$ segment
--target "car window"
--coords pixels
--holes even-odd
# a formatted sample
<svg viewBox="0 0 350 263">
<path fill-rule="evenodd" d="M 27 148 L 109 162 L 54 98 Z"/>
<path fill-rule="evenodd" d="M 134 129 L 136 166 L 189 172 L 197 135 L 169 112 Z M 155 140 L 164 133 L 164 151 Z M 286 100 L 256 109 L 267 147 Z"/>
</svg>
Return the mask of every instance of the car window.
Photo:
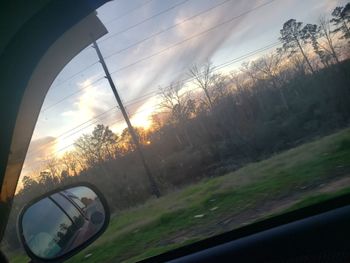
<svg viewBox="0 0 350 263">
<path fill-rule="evenodd" d="M 132 1 L 121 0 L 109 2 L 97 10 L 97 15 L 109 32 L 84 49 L 64 67 L 51 86 L 41 110 L 21 174 L 3 246 L 12 262 L 24 262 L 28 260 L 19 243 L 16 233 L 16 218 L 23 206 L 32 199 L 60 186 L 80 182 L 87 182 L 96 186 L 106 197 L 111 213 L 110 224 L 105 233 L 93 244 L 72 258 L 67 262 L 133 262 L 153 256 L 281 214 L 350 192 L 350 96 L 349 1 L 342 0 L 283 1 L 279 0 L 249 1 L 144 0 Z M 74 218 L 82 218 L 89 213 L 90 197 L 80 198 L 68 194 L 64 196 L 56 194 L 53 200 L 62 205 L 73 201 L 77 209 L 68 212 Z M 58 215 L 43 216 L 43 220 L 54 220 Z"/>
<path fill-rule="evenodd" d="M 75 206 L 77 206 L 80 210 L 84 210 L 84 209 L 86 206 L 78 197 L 73 195 L 66 191 L 63 195 L 68 199 L 72 201 L 70 202 L 73 202 Z"/>
<path fill-rule="evenodd" d="M 77 227 L 81 226 L 84 224 L 85 220 L 84 215 L 82 210 L 80 210 L 73 202 L 73 206 L 71 201 L 65 197 L 58 193 L 55 194 L 53 194 L 51 198 L 55 202 L 66 212 L 69 217 Z"/>
</svg>

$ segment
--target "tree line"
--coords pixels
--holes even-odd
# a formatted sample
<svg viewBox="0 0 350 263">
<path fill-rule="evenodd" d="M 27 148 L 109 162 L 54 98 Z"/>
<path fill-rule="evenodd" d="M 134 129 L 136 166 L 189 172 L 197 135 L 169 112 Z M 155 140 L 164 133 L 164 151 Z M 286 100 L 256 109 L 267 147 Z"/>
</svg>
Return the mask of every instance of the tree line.
<svg viewBox="0 0 350 263">
<path fill-rule="evenodd" d="M 349 30 L 350 14 L 350 2 L 342 7 L 336 7 L 331 14 L 331 18 L 321 17 L 318 24 L 307 24 L 291 19 L 285 22 L 280 31 L 281 47 L 254 60 L 242 64 L 240 68 L 229 73 L 219 73 L 216 67 L 209 62 L 191 67 L 188 71 L 188 75 L 191 79 L 191 87 L 183 81 L 175 81 L 168 86 L 159 88 L 160 112 L 154 113 L 151 128 L 134 127 L 147 161 L 163 195 L 187 184 L 194 183 L 206 177 L 219 176 L 236 169 L 250 162 L 258 161 L 281 151 L 305 142 L 316 136 L 320 136 L 349 125 L 350 117 L 350 81 L 349 77 L 350 65 L 350 34 Z M 105 195 L 112 211 L 118 211 L 142 203 L 151 197 L 150 187 L 141 163 L 137 154 L 128 129 L 123 130 L 120 134 L 115 133 L 107 126 L 98 123 L 91 133 L 83 135 L 74 142 L 74 150 L 67 152 L 60 158 L 49 158 L 42 169 L 34 177 L 24 176 L 22 180 L 23 187 L 16 196 L 7 232 L 15 232 L 15 218 L 23 205 L 36 196 L 55 188 L 60 184 L 69 184 L 73 182 L 86 181 L 96 185 Z M 20 247 L 16 235 L 7 235 L 7 243 L 14 248 Z"/>
</svg>

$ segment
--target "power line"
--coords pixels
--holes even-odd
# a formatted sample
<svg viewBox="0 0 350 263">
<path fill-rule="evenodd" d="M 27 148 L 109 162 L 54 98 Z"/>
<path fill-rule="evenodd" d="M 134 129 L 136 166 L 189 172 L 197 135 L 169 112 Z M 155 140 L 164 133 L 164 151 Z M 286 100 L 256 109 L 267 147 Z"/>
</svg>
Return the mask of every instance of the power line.
<svg viewBox="0 0 350 263">
<path fill-rule="evenodd" d="M 107 110 L 88 120 L 80 124 L 69 130 L 62 133 L 57 136 L 55 136 L 56 140 L 58 138 L 64 137 L 62 139 L 68 138 L 69 137 L 77 133 L 78 132 L 69 133 L 71 132 L 78 128 L 83 126 L 94 120 L 98 120 L 84 127 L 84 129 L 91 126 L 95 124 L 99 121 L 108 117 L 109 114 L 113 112 L 113 110 L 116 110 L 120 108 L 117 106 L 112 106 L 114 107 L 110 108 Z M 140 97 L 129 101 L 126 105 L 128 107 L 135 104 L 145 101 L 145 99 L 140 99 L 144 97 L 145 96 L 140 96 Z M 150 93 L 147 93 L 147 100 L 149 97 Z M 63 136 L 67 134 L 69 135 L 65 136 Z M 155 92 L 151 93 L 154 94 L 154 93 Z"/>
<path fill-rule="evenodd" d="M 209 32 L 233 21 L 234 20 L 239 18 L 253 11 L 271 3 L 276 0 L 272 0 L 268 2 L 251 9 L 241 14 L 221 23 L 217 24 L 217 25 L 199 33 L 193 36 L 179 42 L 164 49 L 150 55 L 120 68 L 110 73 L 113 74 L 135 65 L 141 62 L 149 59 L 160 54 L 185 43 Z M 165 32 L 180 25 L 181 24 L 201 15 L 210 11 L 232 0 L 226 0 L 214 6 L 203 11 L 167 28 L 152 35 L 125 48 L 117 51 L 103 58 L 109 58 L 130 48 L 152 38 L 155 36 Z M 83 91 L 85 89 L 80 89 L 80 90 L 68 95 L 53 105 L 51 105 L 43 110 L 41 111 L 45 111 L 48 109 L 53 107 L 72 96 L 73 96 Z M 93 65 L 97 63 L 96 61 Z"/>
<path fill-rule="evenodd" d="M 215 71 L 225 67 L 243 60 L 247 58 L 262 52 L 268 50 L 281 44 L 281 43 L 282 42 L 278 41 L 267 45 L 263 47 L 247 53 L 234 59 L 232 59 L 216 66 L 212 70 Z M 136 100 L 137 101 L 141 98 L 145 98 L 147 99 L 153 96 L 160 91 L 158 89 L 149 92 L 137 98 L 130 100 L 126 102 L 126 106 L 128 106 L 131 104 L 127 104 Z M 181 80 L 179 81 L 186 83 L 191 81 L 195 79 L 193 77 L 189 77 Z M 180 71 L 176 73 L 180 73 L 183 71 Z M 168 84 L 165 88 L 170 86 Z M 163 85 L 158 85 L 161 86 Z"/>
<path fill-rule="evenodd" d="M 128 131 L 131 137 L 133 144 L 144 169 L 145 174 L 148 180 L 149 185 L 151 193 L 158 198 L 161 196 L 159 186 L 155 179 L 154 174 L 149 167 L 149 163 L 146 157 L 138 136 L 131 122 L 128 114 L 118 92 L 114 82 L 110 75 L 109 71 L 99 47 L 95 40 L 93 42 L 93 47 L 95 48 L 96 52 L 109 84 L 112 90 L 121 112 L 126 123 L 128 128 Z"/>
<path fill-rule="evenodd" d="M 45 108 L 40 111 L 43 112 L 44 112 L 57 105 L 69 98 L 75 95 L 80 93 L 84 90 L 88 88 L 93 86 L 95 84 L 104 79 L 106 78 L 102 77 L 100 78 L 99 78 L 88 85 L 64 97 L 58 101 Z"/>
<path fill-rule="evenodd" d="M 223 63 L 218 65 L 213 68 L 213 71 L 215 71 L 228 66 L 232 64 L 234 64 L 243 60 L 247 58 L 268 50 L 281 44 L 281 43 L 282 42 L 278 41 L 258 49 L 245 54 L 241 56 Z M 142 98 L 148 99 L 153 96 L 157 93 L 159 93 L 159 89 L 152 91 L 132 100 L 128 101 L 127 103 L 129 103 L 135 100 L 140 100 L 138 99 Z M 191 81 L 194 80 L 194 77 L 188 77 L 190 78 L 186 78 L 179 81 L 180 82 L 186 83 Z M 165 88 L 169 87 L 169 85 L 168 84 Z M 160 85 L 158 86 L 163 86 L 161 85 Z"/>
<path fill-rule="evenodd" d="M 149 0 L 147 1 L 146 1 L 142 4 L 132 9 L 131 9 L 123 14 L 104 23 L 104 25 L 110 24 L 118 20 L 135 11 L 138 9 L 139 9 L 147 5 L 151 2 L 155 0 Z"/>
<path fill-rule="evenodd" d="M 267 5 L 277 0 L 271 0 L 267 2 L 256 7 L 246 11 L 237 16 L 231 18 L 212 27 L 192 36 L 176 43 L 159 51 L 152 54 L 120 68 L 110 73 L 113 74 L 119 72 L 137 64 L 144 61 L 161 54 L 165 52 L 183 44 L 194 39 L 204 35 L 210 32 L 239 18 Z"/>
<path fill-rule="evenodd" d="M 53 86 L 53 87 L 57 87 L 62 85 L 75 77 L 89 69 L 95 65 L 98 64 L 98 61 L 95 62 L 85 67 L 81 70 L 77 72 L 60 82 Z"/>
<path fill-rule="evenodd" d="M 151 16 L 143 20 L 117 32 L 112 34 L 105 38 L 97 42 L 100 44 L 116 36 L 126 32 L 142 24 L 155 18 L 172 10 L 179 6 L 180 6 L 191 0 L 185 0 L 171 6 L 166 9 Z"/>
<path fill-rule="evenodd" d="M 209 8 L 202 11 L 179 22 L 166 28 L 151 35 L 128 46 L 112 53 L 104 57 L 106 59 L 107 59 L 117 54 L 119 54 L 133 47 L 137 46 L 142 43 L 153 38 L 170 30 L 177 27 L 178 26 L 195 18 L 211 11 L 214 9 L 219 7 L 233 0 L 226 0 L 222 2 Z"/>
<path fill-rule="evenodd" d="M 111 113 L 113 110 L 118 109 L 118 106 L 115 106 L 99 114 L 93 118 L 90 119 L 76 126 L 72 129 L 69 130 L 62 133 L 57 136 L 56 137 L 56 138 L 60 138 L 66 134 L 70 134 L 68 133 L 70 132 L 80 127 L 81 127 L 86 124 L 95 119 L 101 119 L 101 116 L 103 120 L 106 116 L 102 117 L 104 115 Z M 63 137 L 63 139 L 70 137 L 73 134 L 71 134 L 68 136 Z"/>
<path fill-rule="evenodd" d="M 212 68 L 214 72 L 218 70 L 241 61 L 247 58 L 268 50 L 281 44 L 281 43 L 282 42 L 278 41 L 253 51 L 245 54 L 241 56 L 223 63 Z M 140 98 L 145 98 L 142 101 L 146 100 L 159 93 L 159 89 L 152 91 L 132 100 L 131 100 L 126 103 L 129 103 L 134 101 L 138 102 Z M 181 80 L 178 82 L 187 83 L 195 79 L 194 77 L 190 77 Z M 166 85 L 165 88 L 169 87 L 171 85 Z M 131 104 L 125 104 L 128 106 Z M 163 85 L 158 85 L 161 86 Z"/>
<path fill-rule="evenodd" d="M 78 133 L 83 130 L 84 130 L 93 125 L 98 123 L 99 122 L 103 119 L 107 118 L 109 116 L 105 116 L 101 118 L 100 119 L 101 116 L 107 113 L 111 113 L 111 112 L 119 107 L 115 106 L 108 110 L 86 121 L 75 127 L 74 128 L 64 132 L 57 136 L 55 136 L 55 140 L 64 136 L 62 139 L 65 139 L 70 137 Z M 39 153 L 43 150 L 37 150 L 33 152 L 31 151 L 27 153 L 27 156 L 33 156 L 37 153 Z M 132 117 L 139 113 L 143 112 L 148 109 L 138 111 L 133 114 L 132 113 Z M 43 145 L 46 145 L 55 144 L 55 141 L 51 141 L 47 143 Z M 119 118 L 118 121 L 123 121 L 123 118 Z M 95 121 L 89 124 L 89 122 L 93 121 L 94 119 Z M 66 134 L 69 133 L 69 135 L 65 136 L 64 135 Z M 84 126 L 84 124 L 87 124 L 88 124 L 88 125 Z M 80 129 L 76 130 L 76 129 L 80 127 Z"/>
<path fill-rule="evenodd" d="M 251 56 L 253 56 L 259 53 L 267 50 L 280 44 L 282 42 L 278 41 L 258 49 L 245 54 L 241 56 L 223 63 L 216 66 L 213 69 L 214 72 L 222 68 L 238 62 L 243 60 Z M 97 123 L 99 118 L 103 115 L 117 108 L 117 106 L 115 106 L 98 115 L 83 123 L 63 133 L 56 137 L 57 138 L 62 137 L 63 135 L 68 133 L 74 130 L 91 121 L 96 120 L 96 121 L 84 127 L 84 129 L 93 125 Z M 134 99 L 127 102 L 126 106 L 128 107 L 135 104 L 146 100 L 159 93 L 159 90 L 156 90 Z M 191 81 L 195 78 L 191 77 L 184 79 L 180 80 L 180 82 L 186 83 Z M 65 138 L 67 138 L 77 133 L 78 132 L 74 132 L 74 133 L 64 137 Z M 144 98 L 141 101 L 140 98 Z M 168 87 L 170 86 L 164 86 L 166 87 L 164 88 Z M 132 102 L 134 103 L 129 103 Z"/>
<path fill-rule="evenodd" d="M 57 150 L 53 153 L 50 156 L 49 154 L 49 158 L 54 156 L 58 153 L 75 145 L 75 143 L 72 143 Z M 115 121 L 111 123 L 106 125 L 110 127 L 119 123 L 124 122 L 124 118 L 120 118 Z M 144 109 L 142 110 L 141 110 L 133 114 L 131 118 L 138 114 L 143 112 L 149 109 Z M 83 130 L 85 129 L 80 129 Z"/>
<path fill-rule="evenodd" d="M 113 107 L 90 119 L 62 133 L 56 137 L 56 139 L 68 134 L 67 136 L 63 137 L 63 139 L 70 137 L 78 132 L 87 128 L 99 122 L 100 121 L 100 117 L 106 114 L 110 114 L 113 110 L 117 109 L 117 106 L 113 106 Z M 230 65 L 241 61 L 247 58 L 268 50 L 280 44 L 282 42 L 279 41 L 272 43 L 263 47 L 247 53 L 243 55 L 225 62 L 213 67 L 213 72 Z M 128 101 L 126 104 L 127 107 L 147 100 L 158 93 L 159 93 L 159 89 L 152 91 L 132 100 Z M 190 77 L 180 80 L 180 82 L 186 83 L 191 81 L 195 78 Z M 41 150 L 31 153 L 30 152 L 27 154 L 33 155 Z M 94 120 L 94 122 L 82 127 L 85 123 L 86 124 Z M 75 130 L 80 127 L 82 128 L 70 134 L 69 133 Z M 50 142 L 45 145 L 52 143 L 54 142 Z M 165 88 L 170 86 L 168 84 Z M 132 115 L 134 117 L 136 113 Z M 194 89 L 189 91 L 196 90 Z M 102 117 L 106 118 L 107 116 Z"/>
<path fill-rule="evenodd" d="M 116 110 L 120 107 L 116 106 L 113 106 L 107 110 L 80 124 L 62 133 L 57 136 L 54 137 L 57 139 L 63 137 L 62 139 L 65 139 L 72 136 L 80 131 L 89 127 L 110 116 L 107 116 L 114 111 L 112 110 Z M 143 101 L 144 100 L 130 100 L 135 102 L 125 105 L 128 107 L 132 105 L 136 104 Z M 42 151 L 40 150 L 33 152 L 28 152 L 28 154 L 33 155 L 36 153 Z M 75 131 L 76 129 L 81 127 L 84 126 L 82 129 Z M 52 142 L 48 142 L 46 145 L 54 143 L 54 142 L 50 141 Z M 88 124 L 90 121 L 95 121 L 89 124 Z M 89 125 L 83 126 L 86 124 Z"/>
<path fill-rule="evenodd" d="M 139 25 L 140 25 L 158 16 L 170 11 L 175 8 L 189 1 L 190 0 L 186 0 L 182 2 L 181 2 L 170 7 L 152 16 L 147 18 L 140 22 L 134 25 L 124 29 L 119 32 L 108 37 L 99 42 L 103 42 L 107 40 L 111 37 L 113 37 L 118 34 L 124 33 Z M 85 67 L 81 70 L 75 73 L 67 78 L 61 82 L 53 86 L 53 87 L 57 87 L 62 85 L 67 82 L 75 78 L 75 77 L 89 69 L 98 63 L 98 61 L 95 62 Z M 123 17 L 140 8 L 153 1 L 154 0 L 151 0 L 147 1 L 143 4 L 137 7 L 132 10 L 130 10 L 122 15 L 109 21 L 109 22 L 104 23 L 107 24 L 113 22 Z M 75 93 L 71 95 L 75 95 L 77 93 Z"/>
<path fill-rule="evenodd" d="M 113 110 L 119 109 L 119 107 L 117 106 L 113 106 L 113 107 L 84 122 L 62 133 L 57 136 L 55 136 L 55 140 L 56 139 L 63 137 L 62 139 L 65 139 L 72 136 L 80 131 L 85 129 L 101 121 L 102 120 L 107 118 L 109 114 L 113 112 Z M 143 101 L 145 100 L 135 100 L 134 98 L 133 103 L 130 103 L 125 106 L 127 107 L 131 107 L 129 106 L 134 105 Z M 28 152 L 29 155 L 34 155 L 42 150 L 38 150 L 33 152 Z M 56 141 L 52 141 L 45 144 L 46 145 L 52 144 Z M 139 111 L 133 114 L 131 115 L 134 116 L 140 112 Z M 83 127 L 77 130 L 76 129 L 80 127 Z M 145 111 L 146 110 L 142 110 L 141 112 Z M 88 123 L 92 121 L 94 122 L 90 123 Z M 85 124 L 89 124 L 85 126 L 84 127 Z"/>
<path fill-rule="evenodd" d="M 156 17 L 160 15 L 170 11 L 176 7 L 181 5 L 190 0 L 186 0 L 170 7 L 169 8 L 150 17 L 132 26 L 122 30 L 121 33 L 123 33 L 139 25 Z M 80 74 L 89 69 L 98 63 L 98 61 L 97 61 L 77 72 L 58 84 L 53 86 L 53 88 L 60 86 L 69 81 L 73 79 Z M 53 105 L 52 105 L 41 111 L 43 112 L 50 108 L 51 108 L 56 105 L 68 98 L 77 94 L 81 92 L 84 89 L 82 89 L 78 91 L 66 96 L 65 98 L 59 101 Z M 128 14 L 129 13 L 127 12 L 121 16 L 114 19 L 106 23 L 109 23 L 122 17 Z M 154 0 L 149 0 L 144 4 L 134 9 L 135 10 L 147 4 Z M 111 37 L 115 36 L 117 34 L 114 34 L 109 37 L 98 42 L 103 42 Z"/>
<path fill-rule="evenodd" d="M 247 53 L 239 57 L 230 60 L 218 65 L 214 67 L 213 71 L 216 71 L 231 64 L 239 62 L 249 57 L 257 54 L 267 50 L 280 44 L 282 42 L 278 41 L 273 43 L 272 43 L 256 50 Z M 138 103 L 146 100 L 159 93 L 159 89 L 158 89 L 147 93 L 137 98 L 130 100 L 125 103 L 127 107 Z M 85 124 L 92 120 L 100 118 L 100 117 L 109 112 L 115 109 L 117 109 L 117 106 L 114 106 L 98 115 L 83 123 L 57 136 L 56 138 L 61 137 L 65 134 L 66 134 L 70 131 L 80 127 Z M 191 77 L 183 79 L 179 81 L 185 83 L 192 81 L 194 78 L 192 77 Z M 165 88 L 169 87 L 169 85 L 168 84 Z"/>
<path fill-rule="evenodd" d="M 98 61 L 95 62 L 85 67 L 81 70 L 77 72 L 70 76 L 66 79 L 54 86 L 53 87 L 61 86 L 63 84 L 72 79 L 78 75 L 82 73 L 90 68 L 95 65 L 98 64 Z M 104 23 L 105 25 L 120 19 L 121 18 L 144 6 L 153 1 L 155 0 L 148 0 L 143 4 L 133 9 L 126 12 L 120 16 L 117 17 L 112 19 L 109 21 Z"/>
</svg>

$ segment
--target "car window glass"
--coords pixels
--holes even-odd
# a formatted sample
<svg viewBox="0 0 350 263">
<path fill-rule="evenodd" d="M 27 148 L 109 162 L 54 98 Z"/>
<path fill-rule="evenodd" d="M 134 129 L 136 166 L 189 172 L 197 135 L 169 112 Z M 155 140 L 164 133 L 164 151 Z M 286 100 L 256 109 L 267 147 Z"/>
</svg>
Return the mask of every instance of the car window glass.
<svg viewBox="0 0 350 263">
<path fill-rule="evenodd" d="M 65 211 L 70 218 L 78 227 L 84 224 L 84 216 L 83 211 L 78 208 L 75 203 L 71 201 L 67 198 L 58 193 L 57 194 L 53 194 L 51 198 Z"/>
<path fill-rule="evenodd" d="M 16 219 L 23 206 L 34 198 L 61 186 L 83 182 L 93 184 L 105 195 L 111 212 L 110 226 L 96 242 L 72 258 L 69 262 L 135 262 L 281 214 L 350 192 L 349 166 L 350 154 L 350 117 L 349 74 L 350 66 L 348 0 L 314 0 L 304 1 L 254 0 L 244 1 L 144 0 L 130 1 L 110 1 L 97 10 L 97 16 L 109 32 L 86 47 L 65 66 L 50 87 L 42 107 L 22 171 L 4 243 L 10 258 L 19 262 L 28 261 L 16 236 Z M 52 197 L 59 205 L 74 203 L 68 214 L 81 223 L 91 215 L 92 193 L 67 194 Z"/>
</svg>

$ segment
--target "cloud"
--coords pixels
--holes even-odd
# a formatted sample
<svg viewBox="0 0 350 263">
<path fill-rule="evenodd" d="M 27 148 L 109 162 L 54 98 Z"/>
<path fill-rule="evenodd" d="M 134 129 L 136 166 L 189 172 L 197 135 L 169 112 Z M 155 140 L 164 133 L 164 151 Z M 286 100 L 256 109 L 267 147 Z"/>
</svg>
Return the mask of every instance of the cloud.
<svg viewBox="0 0 350 263">
<path fill-rule="evenodd" d="M 247 1 L 241 0 L 239 1 L 230 1 L 226 4 L 194 19 L 189 20 L 170 30 L 115 56 L 105 59 L 111 73 L 117 71 L 112 75 L 120 95 L 125 103 L 151 91 L 156 91 L 160 85 L 165 86 L 176 80 L 187 78 L 187 71 L 194 64 L 200 65 L 210 59 L 230 36 L 235 29 L 240 27 L 240 19 L 204 34 L 203 32 L 225 20 L 238 15 L 247 10 L 257 1 Z M 77 97 L 72 98 L 70 105 L 66 105 L 66 109 L 60 113 L 61 123 L 81 123 L 102 113 L 117 104 L 106 80 L 91 85 L 91 81 L 104 74 L 101 66 L 99 63 L 94 67 L 95 71 L 90 73 L 75 81 L 74 88 L 85 88 L 83 92 Z M 172 25 L 177 24 L 214 5 L 211 1 L 189 2 L 185 5 L 181 6 L 162 16 L 141 25 L 127 32 L 100 44 L 101 49 L 103 54 L 108 54 L 144 38 Z M 128 19 L 122 19 L 107 26 L 111 35 L 130 25 L 164 9 L 172 3 L 155 2 L 140 9 L 136 12 L 132 13 Z M 63 75 L 68 75 L 85 63 L 90 64 L 86 62 L 86 58 L 92 58 L 94 50 L 90 48 L 86 50 L 69 64 L 62 72 Z M 116 12 L 118 3 L 111 2 L 99 12 L 100 19 L 108 21 L 112 16 L 111 11 Z M 121 114 L 110 114 L 111 117 L 106 116 L 105 123 L 117 118 Z M 139 108 L 133 106 L 130 110 L 131 115 Z M 123 8 L 132 9 L 123 4 Z M 133 63 L 133 65 L 124 69 L 124 67 Z"/>
<path fill-rule="evenodd" d="M 33 139 L 30 143 L 26 160 L 29 156 L 32 160 L 38 159 L 42 159 L 42 157 L 45 157 L 51 154 L 54 149 L 57 142 L 55 137 L 49 136 L 34 140 Z"/>
<path fill-rule="evenodd" d="M 107 57 L 106 62 L 114 80 L 120 95 L 131 117 L 136 111 L 144 109 L 150 101 L 144 100 L 130 106 L 129 102 L 153 91 L 157 91 L 159 86 L 166 86 L 174 81 L 188 78 L 188 69 L 194 64 L 200 65 L 208 60 L 213 60 L 215 64 L 219 64 L 276 41 L 283 22 L 292 17 L 305 22 L 315 21 L 321 13 L 346 2 L 345 0 L 322 0 L 299 1 L 297 5 L 295 0 L 275 1 L 225 25 L 201 34 L 205 31 L 221 23 L 239 15 L 259 5 L 268 2 L 264 0 L 233 0 L 203 15 L 182 23 L 178 26 L 114 56 L 108 57 L 112 53 L 129 46 L 134 43 L 197 14 L 218 4 L 210 0 L 190 1 L 172 10 L 145 22 L 129 31 L 102 42 L 105 38 L 163 10 L 174 4 L 171 0 L 152 1 L 126 16 L 106 26 L 110 33 L 99 41 L 102 54 Z M 38 125 L 40 132 L 37 138 L 52 134 L 56 136 L 65 131 L 71 129 L 88 120 L 102 114 L 99 122 L 105 124 L 111 124 L 123 119 L 119 110 L 114 110 L 104 113 L 117 105 L 116 101 L 108 83 L 105 79 L 91 85 L 96 79 L 104 75 L 101 65 L 97 63 L 92 67 L 66 83 L 62 81 L 90 64 L 98 60 L 94 49 L 87 48 L 67 65 L 57 79 L 56 84 L 65 83 L 51 89 L 48 95 L 47 103 L 51 105 L 64 95 L 73 93 L 79 89 L 84 88 L 77 96 L 73 96 L 45 113 L 46 121 Z M 98 10 L 98 14 L 102 21 L 108 21 L 121 15 L 128 10 L 131 10 L 141 4 L 133 1 L 111 1 Z M 91 131 L 94 125 L 92 125 L 66 140 L 71 141 L 75 138 Z M 139 118 L 143 118 L 141 112 Z"/>
<path fill-rule="evenodd" d="M 325 15 L 330 15 L 333 10 L 338 6 L 343 6 L 349 1 L 347 0 L 331 0 L 324 2 L 320 1 L 319 3 L 315 5 L 314 10 L 322 15 L 327 14 Z"/>
<path fill-rule="evenodd" d="M 107 82 L 105 81 L 98 84 L 91 84 L 91 81 L 87 80 L 84 82 L 79 84 L 83 90 L 71 107 L 70 107 L 65 111 L 61 113 L 62 117 L 67 119 L 66 121 L 78 124 L 85 122 L 105 112 L 110 109 L 114 106 L 116 106 L 116 102 L 113 94 Z"/>
<path fill-rule="evenodd" d="M 21 177 L 28 175 L 38 170 L 42 167 L 44 161 L 51 157 L 54 152 L 55 152 L 57 145 L 57 140 L 56 138 L 51 136 L 46 136 L 48 137 L 43 137 L 39 139 L 33 140 L 30 143 L 28 150 L 22 170 Z"/>
<path fill-rule="evenodd" d="M 63 116 L 72 116 L 76 113 L 74 111 L 70 110 L 68 111 L 66 111 L 61 114 Z"/>
<path fill-rule="evenodd" d="M 159 85 L 165 86 L 176 80 L 187 77 L 187 71 L 194 64 L 200 65 L 209 60 L 221 46 L 231 35 L 234 30 L 240 26 L 240 18 L 233 22 L 213 30 L 210 29 L 220 23 L 240 14 L 244 10 L 248 10 L 257 1 L 232 1 L 232 2 L 202 16 L 197 17 L 179 25 L 175 28 L 148 41 L 140 45 L 124 55 L 122 59 L 118 61 L 118 65 L 122 60 L 123 66 L 133 64 L 132 66 L 122 70 L 117 73 L 118 84 L 122 87 L 122 91 L 127 90 L 129 96 L 137 97 L 151 90 L 156 90 Z M 172 25 L 180 22 L 204 9 L 197 1 L 191 5 L 179 10 L 175 15 L 168 17 L 164 24 L 168 24 Z M 150 33 L 159 31 L 159 26 L 155 25 L 150 25 L 149 31 Z M 206 33 L 202 33 L 208 30 L 210 30 Z M 153 27 L 157 28 L 155 31 Z"/>
</svg>

